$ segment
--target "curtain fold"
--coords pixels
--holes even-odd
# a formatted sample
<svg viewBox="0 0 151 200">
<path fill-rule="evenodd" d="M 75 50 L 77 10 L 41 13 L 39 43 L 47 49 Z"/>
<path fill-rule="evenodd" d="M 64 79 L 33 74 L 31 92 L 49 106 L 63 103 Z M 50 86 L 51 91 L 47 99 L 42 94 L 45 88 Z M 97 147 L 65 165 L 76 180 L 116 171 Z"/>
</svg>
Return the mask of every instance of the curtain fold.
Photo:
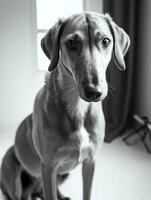
<svg viewBox="0 0 151 200">
<path fill-rule="evenodd" d="M 126 65 L 127 67 L 125 72 L 119 71 L 112 60 L 108 68 L 107 73 L 107 80 L 109 84 L 109 93 L 107 98 L 104 102 L 103 107 L 105 115 L 106 121 L 106 134 L 105 141 L 110 142 L 117 137 L 121 135 L 132 117 L 131 102 L 132 91 L 134 78 L 135 74 L 134 69 L 136 67 L 137 45 L 138 30 L 139 6 L 139 0 L 104 0 L 104 13 L 109 13 L 115 22 L 127 32 L 130 37 L 131 43 L 130 48 L 125 58 Z"/>
</svg>

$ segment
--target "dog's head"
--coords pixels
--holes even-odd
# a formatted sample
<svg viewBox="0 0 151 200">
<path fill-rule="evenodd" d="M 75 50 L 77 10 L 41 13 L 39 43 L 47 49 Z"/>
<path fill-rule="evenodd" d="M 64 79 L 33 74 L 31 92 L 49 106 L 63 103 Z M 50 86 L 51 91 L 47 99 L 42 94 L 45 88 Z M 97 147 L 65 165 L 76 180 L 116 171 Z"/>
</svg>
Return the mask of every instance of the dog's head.
<svg viewBox="0 0 151 200">
<path fill-rule="evenodd" d="M 85 12 L 80 14 L 74 15 L 70 17 L 65 20 L 59 20 L 48 32 L 41 42 L 42 49 L 46 55 L 51 61 L 49 68 L 49 72 L 50 71 L 54 70 L 60 61 L 72 74 L 78 88 L 80 97 L 86 101 L 90 102 L 94 101 L 98 101 L 104 99 L 107 94 L 108 89 L 106 79 L 106 70 L 109 63 L 113 54 L 114 59 L 117 66 L 120 70 L 124 70 L 125 68 L 124 56 L 129 48 L 130 41 L 129 37 L 123 29 L 116 25 L 108 14 L 102 15 L 96 13 L 90 12 Z"/>
</svg>

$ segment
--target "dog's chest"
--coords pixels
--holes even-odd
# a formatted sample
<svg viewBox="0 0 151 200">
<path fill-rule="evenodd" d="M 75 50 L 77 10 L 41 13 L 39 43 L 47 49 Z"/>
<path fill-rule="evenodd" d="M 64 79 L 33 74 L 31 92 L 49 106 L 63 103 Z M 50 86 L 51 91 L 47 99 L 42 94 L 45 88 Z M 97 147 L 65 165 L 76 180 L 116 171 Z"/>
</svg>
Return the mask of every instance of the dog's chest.
<svg viewBox="0 0 151 200">
<path fill-rule="evenodd" d="M 75 122 L 76 126 L 73 127 L 76 127 L 74 131 L 69 133 L 69 137 L 66 141 L 66 145 L 65 143 L 60 149 L 58 154 L 60 158 L 59 168 L 59 172 L 62 173 L 67 172 L 74 168 L 75 167 L 80 163 L 81 163 L 86 159 L 93 159 L 96 153 L 97 147 L 97 146 L 94 142 L 97 136 L 94 133 L 94 124 L 89 123 L 89 126 L 87 122 L 86 124 L 86 118 L 88 122 L 90 118 L 90 112 L 88 115 L 88 111 L 89 109 L 88 104 L 83 101 L 84 100 L 79 100 L 78 104 L 77 105 L 76 110 L 72 110 L 74 111 L 72 112 L 77 114 L 73 116 L 73 120 L 75 116 L 76 120 L 77 118 L 79 123 Z M 93 135 L 91 132 L 93 129 Z M 74 123 L 74 120 L 71 122 Z M 88 131 L 89 128 L 89 133 Z"/>
<path fill-rule="evenodd" d="M 58 156 L 59 155 L 60 160 L 58 164 L 59 167 L 58 170 L 59 173 L 66 173 L 73 169 L 74 168 L 79 164 L 81 163 L 86 159 L 93 158 L 95 155 L 96 150 L 96 146 L 94 145 L 90 139 L 89 134 L 83 126 L 82 127 L 81 127 L 74 133 L 73 133 L 68 142 L 68 145 L 63 147 L 64 148 L 60 148 L 59 152 Z"/>
<path fill-rule="evenodd" d="M 93 149 L 94 151 L 93 147 L 94 148 L 92 144 L 92 141 L 90 140 L 90 136 L 86 129 L 82 126 L 81 126 L 79 130 L 75 133 L 74 138 L 75 136 L 75 140 L 77 144 L 77 149 L 79 153 L 79 156 L 78 161 L 80 162 L 84 162 L 82 161 L 88 158 L 93 157 Z"/>
<path fill-rule="evenodd" d="M 89 104 L 81 99 L 79 99 L 75 110 L 74 111 L 76 118 L 80 119 L 79 120 L 79 124 L 77 126 L 77 130 L 72 133 L 71 134 L 70 139 L 73 144 L 77 150 L 78 152 L 78 161 L 81 162 L 86 159 L 93 156 L 94 146 L 90 138 L 90 134 L 87 130 L 85 123 L 86 118 L 91 118 L 91 116 L 89 112 L 88 111 L 90 108 Z"/>
</svg>

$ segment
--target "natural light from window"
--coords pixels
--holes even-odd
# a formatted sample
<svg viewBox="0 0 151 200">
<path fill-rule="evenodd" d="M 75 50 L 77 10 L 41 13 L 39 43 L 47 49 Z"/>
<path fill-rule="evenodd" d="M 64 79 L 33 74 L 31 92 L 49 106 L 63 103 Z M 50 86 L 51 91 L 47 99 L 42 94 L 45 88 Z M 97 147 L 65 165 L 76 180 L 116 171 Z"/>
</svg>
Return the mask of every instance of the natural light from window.
<svg viewBox="0 0 151 200">
<path fill-rule="evenodd" d="M 59 18 L 66 17 L 70 16 L 72 14 L 83 11 L 83 0 L 78 0 L 74 1 L 70 0 L 36 0 L 37 26 L 37 59 L 38 69 L 39 71 L 43 71 L 47 70 L 48 66 L 50 62 L 47 58 L 42 51 L 40 44 L 40 42 L 42 38 L 48 30 L 49 29 L 50 29 Z"/>
</svg>

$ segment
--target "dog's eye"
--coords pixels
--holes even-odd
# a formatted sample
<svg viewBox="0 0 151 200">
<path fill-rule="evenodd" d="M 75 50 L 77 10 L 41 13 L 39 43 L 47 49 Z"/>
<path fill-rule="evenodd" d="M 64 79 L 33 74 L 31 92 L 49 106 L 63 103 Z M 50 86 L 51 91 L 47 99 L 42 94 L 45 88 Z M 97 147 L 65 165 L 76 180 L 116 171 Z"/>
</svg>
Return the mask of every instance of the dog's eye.
<svg viewBox="0 0 151 200">
<path fill-rule="evenodd" d="M 76 50 L 77 48 L 77 41 L 73 40 L 68 40 L 66 44 L 69 49 L 72 50 Z"/>
<path fill-rule="evenodd" d="M 107 47 L 109 45 L 110 41 L 110 39 L 106 38 L 105 37 L 102 41 L 102 43 L 103 47 Z"/>
</svg>

